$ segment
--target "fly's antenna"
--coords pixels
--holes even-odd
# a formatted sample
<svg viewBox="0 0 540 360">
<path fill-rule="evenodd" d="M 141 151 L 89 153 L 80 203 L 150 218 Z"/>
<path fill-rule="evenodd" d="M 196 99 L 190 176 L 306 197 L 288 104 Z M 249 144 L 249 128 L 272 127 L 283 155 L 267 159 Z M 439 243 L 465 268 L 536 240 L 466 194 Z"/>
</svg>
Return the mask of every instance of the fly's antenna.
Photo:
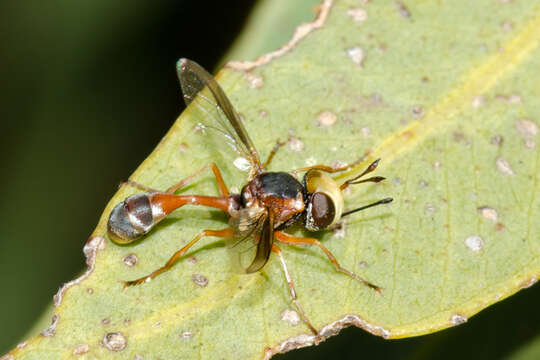
<svg viewBox="0 0 540 360">
<path fill-rule="evenodd" d="M 353 178 L 346 181 L 340 186 L 340 190 L 342 190 L 346 189 L 349 185 L 362 183 L 369 182 L 373 182 L 377 183 L 385 179 L 384 177 L 378 176 L 367 178 L 368 179 L 358 180 L 367 174 L 375 170 L 379 164 L 380 158 L 373 162 L 359 175 Z"/>
<path fill-rule="evenodd" d="M 380 158 L 374 161 L 359 175 L 353 178 L 346 181 L 340 186 L 340 190 L 344 190 L 350 185 L 368 182 L 372 182 L 377 183 L 386 179 L 380 176 L 376 176 L 360 180 L 364 176 L 374 171 L 377 167 L 380 161 Z M 364 210 L 371 207 L 392 202 L 394 200 L 391 198 L 386 198 L 358 208 L 342 213 L 341 217 L 347 216 L 354 213 Z"/>
<path fill-rule="evenodd" d="M 341 216 L 342 218 L 349 215 L 362 210 L 375 206 L 389 203 L 393 201 L 393 198 L 386 198 L 381 200 L 380 200 L 371 204 L 366 205 L 343 213 Z"/>
</svg>

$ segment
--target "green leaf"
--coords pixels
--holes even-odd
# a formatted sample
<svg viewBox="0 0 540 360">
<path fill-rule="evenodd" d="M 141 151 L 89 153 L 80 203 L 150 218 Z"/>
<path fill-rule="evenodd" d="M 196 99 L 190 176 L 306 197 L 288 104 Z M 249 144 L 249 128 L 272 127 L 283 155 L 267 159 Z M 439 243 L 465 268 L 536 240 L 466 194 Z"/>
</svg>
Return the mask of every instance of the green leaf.
<svg viewBox="0 0 540 360">
<path fill-rule="evenodd" d="M 304 0 L 300 1 L 278 0 L 265 1 L 258 1 L 253 9 L 243 30 L 230 49 L 224 58 L 225 60 L 236 59 L 252 60 L 264 53 L 276 50 L 289 40 L 293 35 L 296 28 L 301 24 L 313 20 L 317 7 L 320 3 L 320 0 Z"/>
<path fill-rule="evenodd" d="M 535 359 L 540 356 L 540 337 L 535 337 L 522 346 L 507 357 L 510 360 L 522 360 Z"/>
<path fill-rule="evenodd" d="M 274 255 L 263 271 L 248 276 L 235 272 L 223 242 L 206 239 L 173 268 L 149 283 L 122 291 L 121 280 L 135 279 L 154 270 L 203 229 L 220 229 L 228 226 L 224 214 L 203 208 L 185 207 L 175 212 L 141 241 L 129 246 L 117 246 L 106 238 L 106 222 L 112 207 L 137 190 L 125 185 L 107 206 L 87 248 L 89 272 L 64 288 L 56 297 L 55 322 L 42 336 L 35 337 L 11 353 L 17 359 L 67 358 L 78 352 L 90 358 L 108 358 L 120 354 L 124 358 L 256 358 L 314 343 L 337 333 L 344 326 L 355 325 L 388 339 L 420 335 L 462 323 L 482 309 L 537 281 L 540 249 L 538 179 L 540 158 L 538 129 L 540 89 L 537 84 L 540 61 L 540 10 L 534 2 L 497 2 L 486 0 L 473 3 L 409 1 L 406 5 L 390 2 L 339 1 L 328 8 L 330 1 L 324 2 L 318 19 L 297 42 L 288 44 L 281 53 L 259 59 L 258 65 L 233 63 L 217 77 L 241 115 L 263 159 L 278 139 L 288 139 L 288 145 L 277 154 L 270 170 L 290 170 L 314 163 L 353 162 L 368 152 L 365 162 L 338 179 L 354 176 L 374 158 L 383 158 L 376 173 L 389 179 L 377 185 L 358 185 L 345 195 L 347 209 L 392 195 L 395 203 L 371 209 L 347 218 L 341 230 L 312 234 L 333 252 L 342 265 L 384 288 L 382 295 L 337 272 L 319 249 L 281 246 L 296 283 L 299 300 L 314 326 L 322 330 L 320 338 L 312 337 L 305 324 L 282 320 L 287 311 L 294 310 L 278 259 Z M 198 121 L 186 111 L 130 179 L 163 190 L 211 161 L 216 161 L 230 187 L 238 189 L 246 182 L 246 175 L 234 167 L 223 146 L 193 130 Z M 217 188 L 211 174 L 204 174 L 186 193 L 217 194 Z M 193 276 L 203 275 L 209 283 L 199 286 Z M 138 260 L 134 266 L 125 258 L 133 253 Z M 305 236 L 309 234 L 295 227 L 290 233 Z"/>
</svg>

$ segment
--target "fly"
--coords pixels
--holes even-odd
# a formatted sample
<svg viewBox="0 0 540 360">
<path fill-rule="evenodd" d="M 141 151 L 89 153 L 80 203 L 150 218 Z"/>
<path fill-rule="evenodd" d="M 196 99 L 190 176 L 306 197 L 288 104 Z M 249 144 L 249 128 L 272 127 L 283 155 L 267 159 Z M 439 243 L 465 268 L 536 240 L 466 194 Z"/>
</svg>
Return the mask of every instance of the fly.
<svg viewBox="0 0 540 360">
<path fill-rule="evenodd" d="M 135 280 L 123 282 L 126 287 L 147 282 L 170 269 L 197 241 L 204 237 L 233 238 L 241 240 L 252 239 L 256 245 L 256 254 L 245 272 L 253 273 L 263 269 L 272 252 L 279 257 L 289 289 L 291 298 L 304 322 L 314 334 L 319 334 L 307 317 L 297 298 L 295 286 L 278 243 L 294 245 L 315 245 L 321 249 L 337 271 L 358 281 L 379 293 L 382 289 L 341 266 L 329 250 L 315 238 L 295 237 L 283 231 L 296 222 L 301 222 L 308 231 L 318 231 L 327 229 L 345 216 L 370 207 L 391 202 L 391 197 L 348 211 L 344 211 L 343 190 L 352 185 L 367 182 L 379 182 L 385 179 L 379 176 L 363 178 L 376 169 L 379 160 L 374 161 L 359 175 L 340 184 L 327 174 L 345 171 L 355 164 L 351 164 L 336 168 L 324 165 L 315 165 L 288 172 L 268 172 L 266 169 L 282 143 L 278 142 L 263 164 L 260 160 L 258 153 L 238 114 L 221 88 L 212 76 L 195 62 L 181 58 L 177 65 L 177 71 L 186 105 L 195 107 L 204 113 L 203 127 L 219 131 L 241 157 L 247 161 L 250 169 L 247 183 L 237 195 L 230 193 L 216 164 L 211 162 L 192 175 L 182 180 L 165 191 L 158 191 L 128 180 L 129 184 L 145 191 L 127 198 L 113 209 L 108 220 L 108 232 L 112 241 L 119 244 L 126 244 L 142 237 L 163 219 L 177 209 L 187 204 L 211 207 L 224 211 L 229 217 L 229 226 L 220 230 L 204 230 L 178 251 L 161 267 L 150 274 Z M 219 190 L 219 196 L 192 195 L 176 195 L 175 192 L 190 183 L 205 170 L 213 171 Z M 305 173 L 301 182 L 293 175 Z"/>
</svg>

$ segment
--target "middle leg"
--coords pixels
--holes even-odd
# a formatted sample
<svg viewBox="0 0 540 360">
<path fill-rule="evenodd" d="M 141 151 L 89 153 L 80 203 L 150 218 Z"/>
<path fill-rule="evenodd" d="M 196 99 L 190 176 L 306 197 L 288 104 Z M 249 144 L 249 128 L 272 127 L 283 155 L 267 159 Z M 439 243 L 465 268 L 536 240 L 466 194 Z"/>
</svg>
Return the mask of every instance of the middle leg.
<svg viewBox="0 0 540 360">
<path fill-rule="evenodd" d="M 272 246 L 272 252 L 276 253 L 279 256 L 283 271 L 288 284 L 289 289 L 291 297 L 293 302 L 297 308 L 303 321 L 314 334 L 314 335 L 318 335 L 318 331 L 312 326 L 309 320 L 305 314 L 303 309 L 299 304 L 294 283 L 291 277 L 286 264 L 280 248 L 274 244 Z"/>
<path fill-rule="evenodd" d="M 377 286 L 362 278 L 356 274 L 342 267 L 332 253 L 323 245 L 316 239 L 312 238 L 303 238 L 297 237 L 278 231 L 274 232 L 275 239 L 283 243 L 295 245 L 315 245 L 319 247 L 325 254 L 338 272 L 342 273 L 358 281 L 376 291 L 379 296 L 382 289 L 378 286 Z"/>
<path fill-rule="evenodd" d="M 272 149 L 266 160 L 263 164 L 263 167 L 266 169 L 269 165 L 273 159 L 275 155 L 280 148 L 285 145 L 285 142 L 281 141 L 278 139 L 276 143 Z"/>
</svg>

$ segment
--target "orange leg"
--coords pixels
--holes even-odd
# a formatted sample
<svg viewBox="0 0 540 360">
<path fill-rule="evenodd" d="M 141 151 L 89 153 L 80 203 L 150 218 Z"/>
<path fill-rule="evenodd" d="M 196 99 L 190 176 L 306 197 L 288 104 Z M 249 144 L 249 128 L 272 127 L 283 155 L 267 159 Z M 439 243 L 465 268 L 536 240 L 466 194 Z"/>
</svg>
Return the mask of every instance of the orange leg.
<svg viewBox="0 0 540 360">
<path fill-rule="evenodd" d="M 263 163 L 263 167 L 266 169 L 271 162 L 277 152 L 281 147 L 285 145 L 285 142 L 283 142 L 279 140 L 277 140 L 277 141 L 267 158 L 265 162 Z"/>
<path fill-rule="evenodd" d="M 123 181 L 120 184 L 120 186 L 127 185 L 129 185 L 146 192 L 160 192 L 160 190 L 154 189 L 150 187 L 140 184 L 134 181 L 127 179 L 129 180 Z"/>
<path fill-rule="evenodd" d="M 199 176 L 201 173 L 211 167 L 219 187 L 220 195 L 225 196 L 229 196 L 229 192 L 227 187 L 224 181 L 220 171 L 216 164 L 213 162 L 203 167 L 193 174 L 183 179 L 169 188 L 164 192 L 172 194 L 181 188 L 193 181 L 195 177 Z M 127 184 L 147 192 L 162 192 L 160 191 L 147 186 L 143 185 L 131 180 L 127 180 L 120 185 Z"/>
<path fill-rule="evenodd" d="M 380 295 L 382 289 L 375 285 L 360 277 L 354 273 L 342 267 L 337 260 L 329 250 L 317 240 L 313 238 L 301 238 L 297 237 L 281 232 L 276 231 L 274 235 L 277 240 L 283 243 L 295 245 L 315 245 L 319 247 L 326 255 L 337 271 L 346 275 L 352 278 L 373 289 Z"/>
<path fill-rule="evenodd" d="M 215 177 L 218 184 L 219 189 L 221 196 L 229 196 L 229 192 L 219 169 L 216 164 L 213 162 L 202 168 L 192 175 L 182 180 L 168 189 L 167 188 L 166 192 L 171 194 L 193 181 L 193 179 L 201 174 L 201 173 L 209 168 L 213 171 Z"/>
<path fill-rule="evenodd" d="M 333 173 L 345 171 L 360 163 L 364 159 L 362 158 L 352 163 L 336 168 L 329 166 L 319 164 L 294 170 L 291 172 L 296 174 L 296 173 L 308 171 L 314 169 L 320 170 L 329 173 Z"/>
<path fill-rule="evenodd" d="M 148 282 L 159 275 L 169 270 L 178 259 L 184 255 L 187 251 L 192 246 L 203 237 L 208 236 L 221 237 L 219 238 L 233 237 L 233 229 L 228 228 L 221 230 L 204 230 L 199 234 L 191 241 L 175 253 L 166 263 L 166 264 L 148 275 L 135 280 L 129 281 L 124 281 L 124 288 L 129 286 L 138 285 L 144 282 Z"/>
<path fill-rule="evenodd" d="M 276 253 L 279 257 L 288 285 L 290 293 L 292 300 L 299 312 L 301 317 L 304 322 L 312 332 L 316 335 L 318 335 L 318 331 L 312 326 L 309 320 L 305 314 L 303 309 L 299 303 L 297 298 L 295 286 L 286 264 L 284 258 L 280 249 L 277 245 L 273 244 L 272 247 L 272 252 Z"/>
</svg>

